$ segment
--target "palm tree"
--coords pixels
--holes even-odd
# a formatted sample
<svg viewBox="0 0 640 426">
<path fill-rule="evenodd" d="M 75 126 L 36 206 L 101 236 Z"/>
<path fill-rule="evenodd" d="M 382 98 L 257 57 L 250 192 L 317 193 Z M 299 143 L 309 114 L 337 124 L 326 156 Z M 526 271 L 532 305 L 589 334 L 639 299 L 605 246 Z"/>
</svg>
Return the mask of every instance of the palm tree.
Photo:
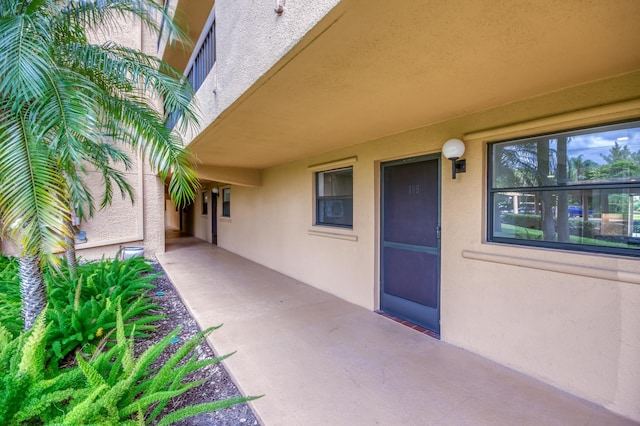
<svg viewBox="0 0 640 426">
<path fill-rule="evenodd" d="M 183 205 L 194 199 L 197 180 L 190 158 L 178 134 L 170 131 L 164 124 L 167 111 L 177 113 L 185 127 L 196 120 L 190 104 L 193 92 L 183 76 L 155 57 L 114 43 L 97 44 L 89 41 L 87 35 L 91 31 L 118 28 L 125 18 L 136 18 L 153 31 L 159 32 L 156 17 L 162 15 L 171 35 L 181 35 L 162 7 L 152 0 L 1 0 L 0 9 L 0 211 L 3 235 L 20 244 L 24 328 L 28 330 L 45 305 L 45 290 L 40 273 L 45 262 L 56 264 L 55 252 L 68 248 L 72 205 L 80 217 L 91 216 L 96 205 L 82 177 L 93 168 L 102 174 L 105 192 L 99 207 L 105 207 L 112 201 L 114 184 L 124 197 L 131 196 L 131 190 L 118 164 L 128 167 L 129 161 L 122 148 L 131 149 L 146 158 L 162 180 L 169 180 L 169 193 L 178 205 Z M 163 100 L 160 108 L 154 107 L 154 100 Z"/>
</svg>

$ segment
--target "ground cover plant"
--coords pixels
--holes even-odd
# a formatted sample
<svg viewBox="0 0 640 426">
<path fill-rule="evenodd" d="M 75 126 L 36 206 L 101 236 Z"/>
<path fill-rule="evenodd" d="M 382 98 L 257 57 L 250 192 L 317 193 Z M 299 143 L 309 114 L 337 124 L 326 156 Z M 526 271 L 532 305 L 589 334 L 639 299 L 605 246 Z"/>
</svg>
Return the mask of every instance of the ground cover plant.
<svg viewBox="0 0 640 426">
<path fill-rule="evenodd" d="M 152 268 L 144 259 L 108 260 L 79 264 L 77 276 L 49 271 L 43 276 L 50 287 L 48 308 L 29 331 L 23 332 L 19 323 L 20 313 L 11 299 L 19 298 L 19 291 L 11 293 L 11 288 L 17 286 L 17 267 L 16 260 L 0 256 L 0 294 L 9 298 L 3 300 L 0 311 L 0 368 L 4 373 L 0 379 L 0 425 L 34 424 L 168 424 L 202 413 L 220 409 L 252 399 L 243 397 L 229 398 L 187 406 L 171 412 L 162 411 L 170 400 L 201 384 L 206 378 L 193 378 L 194 372 L 221 361 L 226 356 L 201 360 L 198 356 L 198 347 L 215 328 L 205 330 L 176 345 L 181 328 L 176 328 L 157 342 L 136 353 L 135 342 L 154 332 L 154 320 L 163 318 L 148 294 L 154 290 Z M 139 324 L 145 333 L 136 331 Z"/>
</svg>

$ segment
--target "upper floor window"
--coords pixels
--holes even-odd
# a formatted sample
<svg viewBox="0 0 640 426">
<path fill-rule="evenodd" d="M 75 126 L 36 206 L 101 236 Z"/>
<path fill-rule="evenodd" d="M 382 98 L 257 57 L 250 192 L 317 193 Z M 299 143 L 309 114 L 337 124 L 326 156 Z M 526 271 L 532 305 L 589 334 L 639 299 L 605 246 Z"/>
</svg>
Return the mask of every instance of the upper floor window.
<svg viewBox="0 0 640 426">
<path fill-rule="evenodd" d="M 488 194 L 488 240 L 497 242 L 624 255 L 640 256 L 640 120 L 494 143 L 488 146 L 489 171 Z"/>
<path fill-rule="evenodd" d="M 347 167 L 328 171 L 316 172 L 316 225 L 328 225 L 352 228 L 353 222 L 353 167 Z"/>
<path fill-rule="evenodd" d="M 230 188 L 223 188 L 222 191 L 222 216 L 225 217 L 230 217 Z"/>
</svg>

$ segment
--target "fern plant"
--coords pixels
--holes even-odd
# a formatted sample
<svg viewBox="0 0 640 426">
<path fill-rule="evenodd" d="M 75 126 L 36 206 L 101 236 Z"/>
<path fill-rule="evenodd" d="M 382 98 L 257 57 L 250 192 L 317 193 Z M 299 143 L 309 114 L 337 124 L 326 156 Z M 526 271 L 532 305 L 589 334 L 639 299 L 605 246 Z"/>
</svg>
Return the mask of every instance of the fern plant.
<svg viewBox="0 0 640 426">
<path fill-rule="evenodd" d="M 78 265 L 76 274 L 71 274 L 71 268 L 65 267 L 66 262 L 62 261 L 62 267 L 55 269 L 48 268 L 44 276 L 48 286 L 47 291 L 65 294 L 75 289 L 79 279 L 83 277 L 81 300 L 86 301 L 93 297 L 98 300 L 122 296 L 123 300 L 128 300 L 134 298 L 154 288 L 152 282 L 158 275 L 153 273 L 153 268 L 146 259 L 138 257 L 123 260 L 104 258 L 99 261 L 82 262 Z"/>
<path fill-rule="evenodd" d="M 153 313 L 157 308 L 148 297 L 139 295 L 153 288 L 151 266 L 142 259 L 103 261 L 80 265 L 76 276 L 48 273 L 46 278 L 51 288 L 47 313 L 40 316 L 30 332 L 22 332 L 16 261 L 0 255 L 0 353 L 0 425 L 42 424 L 47 425 L 72 424 L 169 424 L 201 413 L 213 411 L 251 400 L 256 397 L 240 397 L 189 406 L 161 417 L 163 410 L 171 399 L 206 381 L 189 379 L 189 374 L 223 360 L 226 356 L 205 360 L 198 360 L 195 350 L 216 327 L 205 330 L 183 344 L 160 366 L 157 358 L 166 352 L 180 332 L 178 328 L 137 357 L 134 353 L 135 339 L 155 328 L 150 323 L 162 317 Z M 80 344 L 84 350 L 76 352 L 76 364 L 58 369 L 58 361 L 75 349 Z"/>
<path fill-rule="evenodd" d="M 66 405 L 69 400 L 85 399 L 87 393 L 91 390 L 84 385 L 85 381 L 81 371 L 76 368 L 66 369 L 53 377 L 46 377 L 46 357 L 45 353 L 46 335 L 44 316 L 41 315 L 30 332 L 22 333 L 15 337 L 4 327 L 0 324 L 0 368 L 3 373 L 0 377 L 0 425 L 15 425 L 30 424 L 35 420 L 40 420 L 54 417 Z"/>
<path fill-rule="evenodd" d="M 203 331 L 187 341 L 160 367 L 155 367 L 155 361 L 163 352 L 168 350 L 173 340 L 180 333 L 180 328 L 176 328 L 161 341 L 152 346 L 136 358 L 133 351 L 134 345 L 133 337 L 126 338 L 121 312 L 117 312 L 116 343 L 113 347 L 105 351 L 98 352 L 86 360 L 79 352 L 76 357 L 79 366 L 93 392 L 82 401 L 74 401 L 73 407 L 65 414 L 54 419 L 53 423 L 74 424 L 84 423 L 119 424 L 148 424 L 156 421 L 169 400 L 203 383 L 206 379 L 191 381 L 186 378 L 189 374 L 207 366 L 221 361 L 230 355 L 199 361 L 194 350 L 203 343 L 207 335 L 219 327 L 213 327 Z M 254 399 L 257 397 L 240 397 L 194 405 L 178 410 L 159 420 L 158 425 L 167 425 L 191 416 L 224 408 Z"/>
<path fill-rule="evenodd" d="M 159 425 L 167 425 L 201 413 L 213 411 L 249 401 L 257 397 L 239 397 L 189 406 L 158 418 L 169 400 L 201 384 L 206 380 L 188 380 L 189 374 L 207 366 L 221 361 L 230 355 L 198 361 L 195 350 L 216 327 L 205 330 L 187 341 L 161 366 L 156 366 L 158 357 L 169 348 L 180 329 L 176 328 L 161 341 L 150 347 L 137 358 L 134 353 L 134 337 L 125 335 L 122 311 L 118 308 L 116 324 L 116 343 L 108 349 L 98 351 L 86 359 L 80 352 L 76 354 L 78 364 L 52 373 L 45 368 L 46 358 L 46 331 L 44 317 L 40 317 L 31 331 L 14 338 L 4 327 L 0 326 L 0 366 L 4 373 L 0 378 L 0 424 L 7 426 L 29 424 L 58 425 L 106 424 L 117 425 L 143 425 L 155 422 Z"/>
<path fill-rule="evenodd" d="M 155 330 L 154 323 L 165 316 L 153 314 L 160 309 L 145 294 L 155 286 L 150 282 L 158 276 L 150 273 L 153 269 L 147 261 L 141 258 L 132 258 L 126 260 L 110 259 L 78 265 L 77 274 L 61 273 L 57 271 L 49 271 L 45 276 L 48 286 L 49 308 L 46 313 L 50 324 L 48 336 L 53 359 L 57 361 L 61 360 L 78 347 L 88 353 L 92 352 L 100 338 L 115 329 L 117 306 L 126 306 L 122 313 L 126 333 L 130 334 L 135 330 L 135 337 L 148 337 L 147 332 Z M 66 267 L 59 270 L 65 271 Z"/>
<path fill-rule="evenodd" d="M 132 258 L 127 260 L 111 259 L 83 263 L 78 266 L 77 274 L 71 275 L 64 264 L 57 270 L 47 270 L 44 277 L 48 288 L 48 304 L 47 317 L 49 324 L 48 339 L 52 357 L 56 360 L 61 360 L 78 347 L 90 352 L 103 335 L 115 329 L 117 305 L 126 306 L 122 314 L 127 335 L 135 328 L 137 337 L 147 337 L 149 332 L 156 328 L 153 323 L 163 318 L 163 315 L 155 314 L 159 309 L 146 294 L 155 287 L 151 282 L 157 277 L 148 261 L 142 258 Z M 0 255 L 0 322 L 13 336 L 17 336 L 23 327 L 21 314 L 20 281 L 18 273 L 18 263 L 16 259 Z"/>
</svg>

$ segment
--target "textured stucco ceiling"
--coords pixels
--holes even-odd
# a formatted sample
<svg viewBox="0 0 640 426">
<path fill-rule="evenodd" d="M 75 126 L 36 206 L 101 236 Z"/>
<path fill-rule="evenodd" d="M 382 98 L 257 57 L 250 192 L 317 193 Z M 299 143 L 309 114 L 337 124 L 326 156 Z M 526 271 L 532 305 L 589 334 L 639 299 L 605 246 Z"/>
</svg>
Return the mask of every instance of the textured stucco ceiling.
<svg viewBox="0 0 640 426">
<path fill-rule="evenodd" d="M 549 0 L 522 1 L 470 0 L 466 1 L 410 0 L 399 2 L 384 0 L 343 0 L 302 43 L 304 49 L 295 49 L 214 121 L 190 146 L 204 163 L 238 167 L 263 168 L 430 124 L 526 98 L 595 80 L 640 69 L 640 0 L 565 1 Z"/>
</svg>

